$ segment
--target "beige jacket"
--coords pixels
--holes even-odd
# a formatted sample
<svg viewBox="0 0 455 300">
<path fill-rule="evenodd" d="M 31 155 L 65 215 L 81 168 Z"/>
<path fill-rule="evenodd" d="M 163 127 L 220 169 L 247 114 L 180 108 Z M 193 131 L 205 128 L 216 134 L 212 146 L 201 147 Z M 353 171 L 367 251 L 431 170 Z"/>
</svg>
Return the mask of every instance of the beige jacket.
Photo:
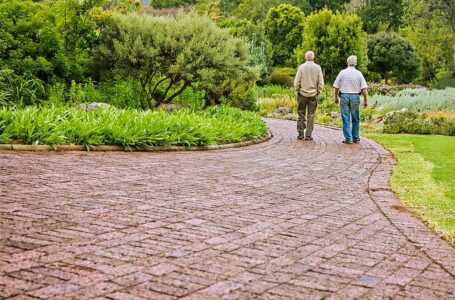
<svg viewBox="0 0 455 300">
<path fill-rule="evenodd" d="M 296 90 L 302 95 L 306 97 L 313 97 L 319 94 L 324 88 L 324 82 L 322 70 L 320 66 L 312 61 L 307 61 L 298 68 L 294 83 Z"/>
</svg>

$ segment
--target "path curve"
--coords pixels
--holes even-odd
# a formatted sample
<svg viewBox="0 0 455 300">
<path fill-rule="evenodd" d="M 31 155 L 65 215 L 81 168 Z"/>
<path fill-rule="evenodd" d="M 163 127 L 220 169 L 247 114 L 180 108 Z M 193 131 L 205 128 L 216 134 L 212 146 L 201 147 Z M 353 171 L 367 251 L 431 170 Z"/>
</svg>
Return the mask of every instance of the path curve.
<svg viewBox="0 0 455 300">
<path fill-rule="evenodd" d="M 390 154 L 374 142 L 364 140 L 358 145 L 343 145 L 340 131 L 317 127 L 313 142 L 296 141 L 295 122 L 267 120 L 275 137 L 266 143 L 239 149 L 206 152 L 160 153 L 28 153 L 0 152 L 0 299 L 178 299 L 319 299 L 380 298 L 455 299 L 455 250 L 402 209 L 390 189 L 388 182 L 394 161 Z"/>
</svg>

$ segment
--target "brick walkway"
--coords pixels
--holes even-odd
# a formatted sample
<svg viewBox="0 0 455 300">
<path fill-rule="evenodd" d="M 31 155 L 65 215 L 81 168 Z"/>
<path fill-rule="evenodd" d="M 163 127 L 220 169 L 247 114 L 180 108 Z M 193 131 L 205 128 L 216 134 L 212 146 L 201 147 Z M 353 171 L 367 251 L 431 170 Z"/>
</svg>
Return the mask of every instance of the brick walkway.
<svg viewBox="0 0 455 300">
<path fill-rule="evenodd" d="M 268 121 L 274 134 L 272 141 L 251 147 L 225 151 L 170 153 L 28 153 L 0 152 L 0 298 L 23 299 L 176 299 L 305 299 L 386 298 L 455 299 L 455 250 L 403 210 L 389 189 L 388 178 L 393 162 L 389 154 L 376 144 L 365 140 L 359 145 L 342 145 L 340 132 L 322 128 L 316 129 L 314 142 L 295 141 L 295 122 Z"/>
</svg>

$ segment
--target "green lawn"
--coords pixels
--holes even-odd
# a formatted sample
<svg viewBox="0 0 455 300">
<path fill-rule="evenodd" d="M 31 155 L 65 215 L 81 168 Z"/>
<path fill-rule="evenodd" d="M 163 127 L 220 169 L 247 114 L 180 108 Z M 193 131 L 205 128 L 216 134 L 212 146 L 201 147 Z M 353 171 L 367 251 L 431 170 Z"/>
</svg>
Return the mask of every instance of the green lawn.
<svg viewBox="0 0 455 300">
<path fill-rule="evenodd" d="M 391 182 L 394 190 L 409 210 L 425 222 L 439 234 L 455 245 L 455 137 L 443 136 L 401 135 L 371 134 L 367 136 L 383 145 L 394 154 L 398 161 L 393 174 Z"/>
</svg>

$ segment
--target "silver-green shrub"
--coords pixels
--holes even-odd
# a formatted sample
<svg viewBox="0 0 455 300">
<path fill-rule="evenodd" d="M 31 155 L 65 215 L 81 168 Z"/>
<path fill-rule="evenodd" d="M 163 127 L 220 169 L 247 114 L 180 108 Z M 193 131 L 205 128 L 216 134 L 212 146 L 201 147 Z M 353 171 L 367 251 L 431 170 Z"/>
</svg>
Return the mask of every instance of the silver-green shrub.
<svg viewBox="0 0 455 300">
<path fill-rule="evenodd" d="M 396 96 L 392 96 L 376 95 L 371 98 L 370 105 L 377 108 L 381 107 L 388 109 L 399 110 L 405 108 L 415 112 L 440 111 L 455 111 L 455 88 L 447 88 L 443 90 L 411 89 L 407 89 L 399 92 Z"/>
</svg>

